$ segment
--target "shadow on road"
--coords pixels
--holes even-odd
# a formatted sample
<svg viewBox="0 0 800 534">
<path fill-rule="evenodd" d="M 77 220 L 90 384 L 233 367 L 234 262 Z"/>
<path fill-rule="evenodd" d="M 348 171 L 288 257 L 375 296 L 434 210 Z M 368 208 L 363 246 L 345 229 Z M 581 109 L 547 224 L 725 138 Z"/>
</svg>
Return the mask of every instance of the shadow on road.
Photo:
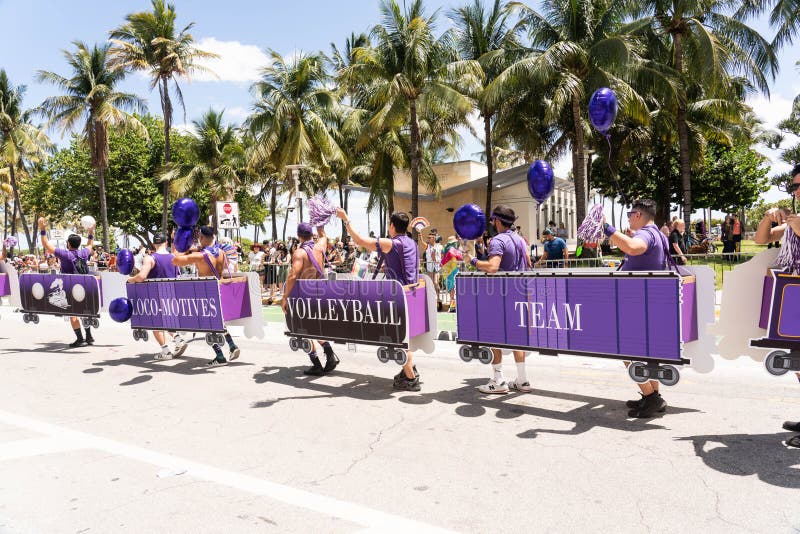
<svg viewBox="0 0 800 534">
<path fill-rule="evenodd" d="M 783 447 L 782 441 L 791 437 L 793 433 L 785 432 L 774 434 L 750 434 L 706 435 L 677 438 L 677 440 L 693 442 L 696 455 L 701 458 L 706 465 L 720 472 L 732 475 L 746 476 L 757 475 L 759 480 L 772 485 L 787 488 L 800 488 L 800 450 Z"/>
<path fill-rule="evenodd" d="M 46 342 L 44 343 L 36 343 L 30 348 L 23 348 L 3 349 L 2 354 L 44 353 L 53 354 L 61 354 L 61 353 L 78 355 L 83 354 L 89 354 L 89 349 L 100 348 L 109 348 L 118 347 L 122 345 L 105 345 L 97 344 L 90 346 L 86 346 L 79 348 L 71 348 L 67 342 Z"/>
<path fill-rule="evenodd" d="M 252 377 L 257 384 L 270 382 L 315 392 L 322 395 L 279 397 L 253 403 L 251 408 L 263 408 L 272 406 L 282 401 L 335 397 L 347 397 L 362 400 L 386 400 L 394 398 L 396 393 L 398 402 L 420 405 L 429 404 L 435 401 L 444 404 L 456 405 L 455 414 L 464 417 L 481 417 L 491 410 L 495 410 L 495 416 L 501 419 L 513 419 L 524 415 L 569 422 L 574 426 L 568 430 L 555 430 L 543 428 L 535 428 L 516 435 L 521 438 L 534 438 L 541 433 L 565 434 L 570 435 L 580 434 L 597 427 L 634 432 L 665 428 L 648 420 L 634 420 L 625 418 L 628 412 L 623 401 L 535 389 L 532 394 L 513 393 L 506 395 L 493 397 L 480 394 L 474 388 L 484 383 L 486 379 L 467 379 L 463 381 L 465 385 L 456 389 L 412 394 L 392 391 L 392 380 L 361 374 L 337 371 L 332 376 L 351 380 L 344 384 L 327 384 L 323 377 L 309 377 L 302 374 L 303 367 L 274 367 L 266 366 Z M 530 403 L 535 403 L 538 396 L 583 403 L 583 405 L 569 411 L 560 411 L 509 402 L 521 397 L 528 399 Z M 668 413 L 691 413 L 699 410 L 669 407 Z"/>
</svg>

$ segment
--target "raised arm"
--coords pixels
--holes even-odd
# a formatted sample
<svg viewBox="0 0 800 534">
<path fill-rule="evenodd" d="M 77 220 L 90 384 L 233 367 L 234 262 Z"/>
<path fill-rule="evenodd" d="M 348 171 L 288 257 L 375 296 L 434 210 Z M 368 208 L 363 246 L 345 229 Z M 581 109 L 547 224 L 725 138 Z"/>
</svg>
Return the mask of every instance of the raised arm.
<svg viewBox="0 0 800 534">
<path fill-rule="evenodd" d="M 359 246 L 366 248 L 370 252 L 377 250 L 377 246 L 380 245 L 381 251 L 387 253 L 392 249 L 392 243 L 391 239 L 383 238 L 376 239 L 370 238 L 364 238 L 358 234 L 352 226 L 347 214 L 343 209 L 337 207 L 337 216 L 344 221 L 347 229 L 354 242 Z"/>
<path fill-rule="evenodd" d="M 155 261 L 152 256 L 146 255 L 143 260 L 142 268 L 141 268 L 136 276 L 129 277 L 127 281 L 129 283 L 134 283 L 143 282 L 147 277 L 150 271 L 154 267 Z"/>
<path fill-rule="evenodd" d="M 323 256 L 326 256 L 327 249 L 328 243 L 328 238 L 326 234 L 323 226 L 317 226 L 317 233 L 319 237 L 313 248 L 316 250 L 321 251 Z"/>
<path fill-rule="evenodd" d="M 50 243 L 47 234 L 47 220 L 43 217 L 39 217 L 38 224 L 42 245 L 46 252 L 51 253 L 51 254 L 55 252 L 55 246 Z"/>
<path fill-rule="evenodd" d="M 190 265 L 199 265 L 203 260 L 203 252 L 192 252 L 190 253 L 181 255 L 177 254 L 173 256 L 172 264 L 179 267 L 184 267 Z"/>
<path fill-rule="evenodd" d="M 764 245 L 781 239 L 785 231 L 787 215 L 783 209 L 777 208 L 770 208 L 764 215 L 757 228 L 754 238 L 755 244 Z M 778 226 L 771 227 L 774 222 Z"/>
</svg>

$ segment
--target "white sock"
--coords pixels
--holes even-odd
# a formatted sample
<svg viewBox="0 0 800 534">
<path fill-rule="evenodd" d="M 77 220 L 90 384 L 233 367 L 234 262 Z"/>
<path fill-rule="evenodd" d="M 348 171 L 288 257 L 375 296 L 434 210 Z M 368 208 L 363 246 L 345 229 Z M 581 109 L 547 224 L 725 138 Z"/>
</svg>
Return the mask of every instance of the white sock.
<svg viewBox="0 0 800 534">
<path fill-rule="evenodd" d="M 169 348 L 167 344 L 161 346 L 162 354 L 166 354 L 169 353 Z"/>
<path fill-rule="evenodd" d="M 180 334 L 176 334 L 173 338 L 173 340 L 176 344 L 180 344 L 183 340 Z"/>
<path fill-rule="evenodd" d="M 493 377 L 496 383 L 500 384 L 505 381 L 502 370 L 502 363 L 492 365 L 493 369 Z"/>
<path fill-rule="evenodd" d="M 517 384 L 523 384 L 528 382 L 526 372 L 525 361 L 521 362 L 516 362 L 517 372 Z"/>
</svg>

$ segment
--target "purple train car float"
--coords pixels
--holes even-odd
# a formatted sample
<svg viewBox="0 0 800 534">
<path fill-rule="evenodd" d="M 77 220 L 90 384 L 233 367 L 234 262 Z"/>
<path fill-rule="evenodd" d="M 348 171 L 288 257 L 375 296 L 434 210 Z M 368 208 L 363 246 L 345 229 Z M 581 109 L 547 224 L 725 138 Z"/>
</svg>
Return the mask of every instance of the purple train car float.
<svg viewBox="0 0 800 534">
<path fill-rule="evenodd" d="M 99 278 L 93 275 L 71 274 L 52 274 L 24 273 L 19 276 L 19 287 L 21 307 L 24 323 L 38 323 L 40 315 L 80 317 L 85 327 L 98 327 L 100 310 L 102 306 L 102 292 Z"/>
<path fill-rule="evenodd" d="M 214 276 L 188 279 L 155 279 L 126 285 L 127 297 L 130 302 L 132 310 L 130 321 L 134 339 L 139 340 L 147 340 L 149 330 L 202 332 L 206 334 L 206 342 L 213 345 L 224 343 L 225 322 L 252 316 L 252 310 L 247 277 L 218 280 Z"/>
<path fill-rule="evenodd" d="M 418 284 L 406 286 L 392 280 L 325 279 L 313 280 L 298 280 L 288 297 L 285 316 L 290 347 L 294 351 L 301 349 L 308 353 L 311 349 L 311 340 L 316 340 L 377 346 L 377 354 L 380 361 L 385 363 L 392 360 L 402 365 L 408 360 L 404 349 L 414 348 L 410 343 L 411 339 L 431 333 L 432 329 L 428 293 L 429 280 L 423 277 Z"/>
<path fill-rule="evenodd" d="M 637 383 L 656 378 L 666 385 L 674 385 L 680 379 L 676 366 L 691 363 L 683 354 L 683 344 L 698 340 L 696 285 L 695 276 L 682 276 L 674 272 L 611 272 L 558 270 L 537 272 L 487 274 L 479 273 L 459 273 L 457 281 L 457 329 L 460 357 L 465 361 L 476 359 L 484 363 L 492 362 L 491 348 L 531 351 L 552 355 L 563 354 L 630 360 L 629 374 Z"/>
<path fill-rule="evenodd" d="M 751 347 L 778 349 L 769 353 L 765 361 L 765 366 L 770 373 L 777 376 L 782 375 L 789 371 L 800 371 L 800 275 L 791 274 L 778 269 L 770 269 L 765 279 L 762 300 L 761 314 L 759 326 L 767 329 L 767 337 L 750 340 Z"/>
</svg>

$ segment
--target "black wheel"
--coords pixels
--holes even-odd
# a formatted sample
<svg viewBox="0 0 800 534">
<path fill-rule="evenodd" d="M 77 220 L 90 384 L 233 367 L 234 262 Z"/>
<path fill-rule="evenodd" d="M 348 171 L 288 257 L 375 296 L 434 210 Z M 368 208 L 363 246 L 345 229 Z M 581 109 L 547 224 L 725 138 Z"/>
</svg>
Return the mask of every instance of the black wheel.
<svg viewBox="0 0 800 534">
<path fill-rule="evenodd" d="M 147 341 L 149 339 L 149 335 L 147 331 L 146 330 L 142 330 L 140 336 L 141 334 L 141 338 L 143 341 Z"/>
<path fill-rule="evenodd" d="M 296 338 L 290 338 L 289 341 L 289 346 L 291 350 L 295 352 L 299 350 L 299 340 Z"/>
<path fill-rule="evenodd" d="M 490 348 L 484 347 L 480 347 L 478 350 L 478 358 L 481 363 L 486 364 L 490 364 L 493 360 L 494 356 Z"/>
<path fill-rule="evenodd" d="M 642 362 L 632 362 L 628 368 L 628 373 L 632 380 L 638 383 L 643 383 L 647 382 L 650 378 L 649 370 L 647 368 L 646 364 Z"/>
<path fill-rule="evenodd" d="M 132 336 L 135 341 L 138 341 L 139 339 L 139 335 L 138 330 L 133 330 L 132 332 Z"/>
<path fill-rule="evenodd" d="M 34 324 L 38 324 L 39 322 L 39 316 L 35 314 L 31 316 L 32 321 Z"/>
<path fill-rule="evenodd" d="M 313 348 L 312 342 L 308 339 L 302 339 L 301 342 L 302 350 L 307 354 L 311 352 Z"/>
<path fill-rule="evenodd" d="M 783 358 L 788 356 L 787 352 L 781 350 L 777 350 L 770 353 L 767 357 L 765 361 L 765 367 L 769 373 L 775 376 L 780 376 L 788 372 L 788 369 L 781 367 L 776 367 L 776 358 Z"/>
<path fill-rule="evenodd" d="M 393 358 L 396 363 L 401 366 L 406 364 L 408 360 L 407 354 L 405 350 L 396 347 L 393 351 Z"/>
<path fill-rule="evenodd" d="M 30 318 L 29 314 L 25 313 L 27 314 L 23 314 L 23 320 L 25 324 L 29 323 L 30 322 Z"/>
<path fill-rule="evenodd" d="M 100 320 L 96 318 L 92 320 L 92 324 L 94 328 L 99 328 L 100 324 L 99 321 Z"/>
<path fill-rule="evenodd" d="M 677 384 L 680 379 L 680 375 L 678 370 L 675 366 L 669 365 L 665 365 L 661 367 L 662 372 L 659 374 L 661 375 L 658 379 L 660 383 L 666 386 L 673 386 Z"/>
<path fill-rule="evenodd" d="M 470 362 L 473 358 L 473 352 L 471 348 L 467 345 L 462 345 L 459 349 L 459 357 L 465 362 Z"/>
<path fill-rule="evenodd" d="M 380 347 L 379 349 L 378 347 L 377 354 L 378 358 L 381 363 L 386 363 L 389 361 L 389 357 L 388 348 L 384 347 Z"/>
<path fill-rule="evenodd" d="M 208 345 L 213 346 L 215 343 L 215 337 L 213 333 L 206 333 L 205 336 L 205 340 Z"/>
</svg>

